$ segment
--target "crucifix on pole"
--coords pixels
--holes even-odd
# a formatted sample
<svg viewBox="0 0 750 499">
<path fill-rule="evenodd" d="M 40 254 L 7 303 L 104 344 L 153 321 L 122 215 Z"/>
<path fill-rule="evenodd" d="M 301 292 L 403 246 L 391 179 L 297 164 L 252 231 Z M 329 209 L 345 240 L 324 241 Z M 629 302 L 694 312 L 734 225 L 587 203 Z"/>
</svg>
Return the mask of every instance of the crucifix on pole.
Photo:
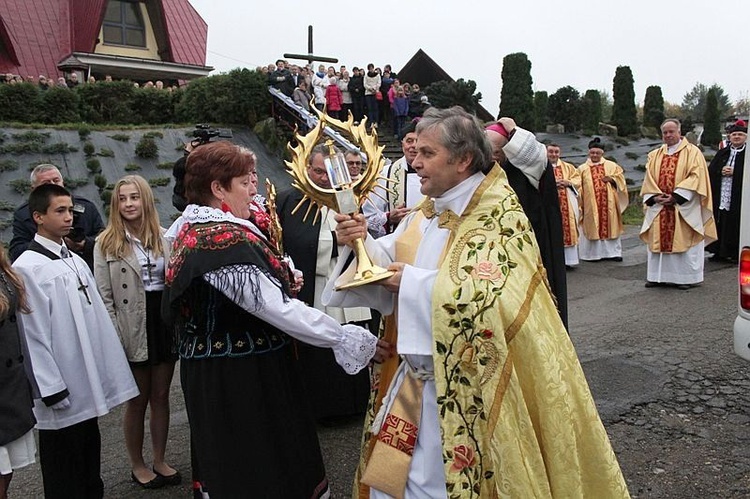
<svg viewBox="0 0 750 499">
<path fill-rule="evenodd" d="M 313 55 L 313 26 L 309 24 L 308 29 L 308 54 L 302 54 L 286 53 L 282 55 L 286 58 L 293 59 L 298 59 L 307 60 L 309 65 L 315 61 L 322 62 L 334 63 L 339 62 L 337 58 L 326 57 Z"/>
</svg>

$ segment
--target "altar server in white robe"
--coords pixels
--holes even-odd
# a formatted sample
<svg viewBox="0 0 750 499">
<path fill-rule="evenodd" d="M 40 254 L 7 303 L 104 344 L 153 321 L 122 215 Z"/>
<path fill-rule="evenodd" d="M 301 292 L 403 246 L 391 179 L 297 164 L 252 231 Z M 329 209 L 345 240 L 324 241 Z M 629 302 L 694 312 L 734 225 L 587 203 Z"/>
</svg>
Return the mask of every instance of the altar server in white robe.
<svg viewBox="0 0 750 499">
<path fill-rule="evenodd" d="M 12 265 L 24 278 L 31 313 L 19 315 L 21 328 L 27 341 L 36 388 L 34 413 L 38 423 L 41 467 L 46 498 L 103 497 L 103 484 L 100 474 L 101 442 L 97 418 L 106 414 L 114 407 L 136 396 L 138 391 L 113 324 L 98 292 L 94 277 L 84 260 L 66 248 L 63 238 L 71 229 L 73 221 L 73 203 L 70 193 L 60 185 L 46 184 L 33 189 L 29 201 L 29 208 L 38 231 L 27 250 Z"/>
</svg>

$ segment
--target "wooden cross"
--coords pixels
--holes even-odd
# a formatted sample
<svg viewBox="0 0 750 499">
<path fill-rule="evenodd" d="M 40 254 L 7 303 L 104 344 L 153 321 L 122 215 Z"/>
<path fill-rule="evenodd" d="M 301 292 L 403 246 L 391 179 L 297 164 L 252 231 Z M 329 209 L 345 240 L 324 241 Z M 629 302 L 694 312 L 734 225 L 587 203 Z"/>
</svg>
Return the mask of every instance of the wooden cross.
<svg viewBox="0 0 750 499">
<path fill-rule="evenodd" d="M 282 55 L 286 58 L 293 59 L 298 59 L 307 60 L 309 65 L 315 61 L 322 62 L 334 63 L 339 62 L 337 58 L 326 57 L 313 55 L 313 26 L 309 24 L 308 29 L 308 54 L 300 54 L 286 53 Z"/>
</svg>

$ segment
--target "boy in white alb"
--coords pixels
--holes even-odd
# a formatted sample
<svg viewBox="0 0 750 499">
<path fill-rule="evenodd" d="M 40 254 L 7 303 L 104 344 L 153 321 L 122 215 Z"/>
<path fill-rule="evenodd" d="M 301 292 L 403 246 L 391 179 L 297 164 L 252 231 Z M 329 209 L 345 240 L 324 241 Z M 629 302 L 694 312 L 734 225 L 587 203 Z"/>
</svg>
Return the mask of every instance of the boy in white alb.
<svg viewBox="0 0 750 499">
<path fill-rule="evenodd" d="M 24 277 L 31 314 L 19 314 L 21 328 L 27 340 L 36 389 L 34 411 L 39 431 L 40 459 L 46 498 L 103 497 L 103 484 L 100 474 L 100 437 L 97 418 L 108 413 L 110 409 L 136 396 L 138 391 L 113 324 L 97 290 L 95 281 L 85 261 L 67 249 L 63 239 L 71 229 L 73 220 L 73 203 L 70 193 L 58 184 L 44 184 L 33 190 L 29 199 L 29 209 L 37 226 L 37 233 L 27 250 L 15 261 L 12 267 Z"/>
</svg>

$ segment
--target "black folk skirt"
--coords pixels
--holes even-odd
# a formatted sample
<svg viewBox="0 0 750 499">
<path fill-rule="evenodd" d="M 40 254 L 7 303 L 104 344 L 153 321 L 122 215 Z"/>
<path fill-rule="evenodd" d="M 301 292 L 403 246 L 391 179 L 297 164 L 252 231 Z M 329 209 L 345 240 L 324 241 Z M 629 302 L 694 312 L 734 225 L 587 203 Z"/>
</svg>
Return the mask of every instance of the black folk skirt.
<svg viewBox="0 0 750 499">
<path fill-rule="evenodd" d="M 313 418 L 308 406 L 291 349 L 289 344 L 280 350 L 241 357 L 220 357 L 181 360 L 181 380 L 200 477 L 207 487 L 212 499 L 247 497 L 291 499 L 324 497 L 328 492 L 328 485 Z"/>
</svg>

